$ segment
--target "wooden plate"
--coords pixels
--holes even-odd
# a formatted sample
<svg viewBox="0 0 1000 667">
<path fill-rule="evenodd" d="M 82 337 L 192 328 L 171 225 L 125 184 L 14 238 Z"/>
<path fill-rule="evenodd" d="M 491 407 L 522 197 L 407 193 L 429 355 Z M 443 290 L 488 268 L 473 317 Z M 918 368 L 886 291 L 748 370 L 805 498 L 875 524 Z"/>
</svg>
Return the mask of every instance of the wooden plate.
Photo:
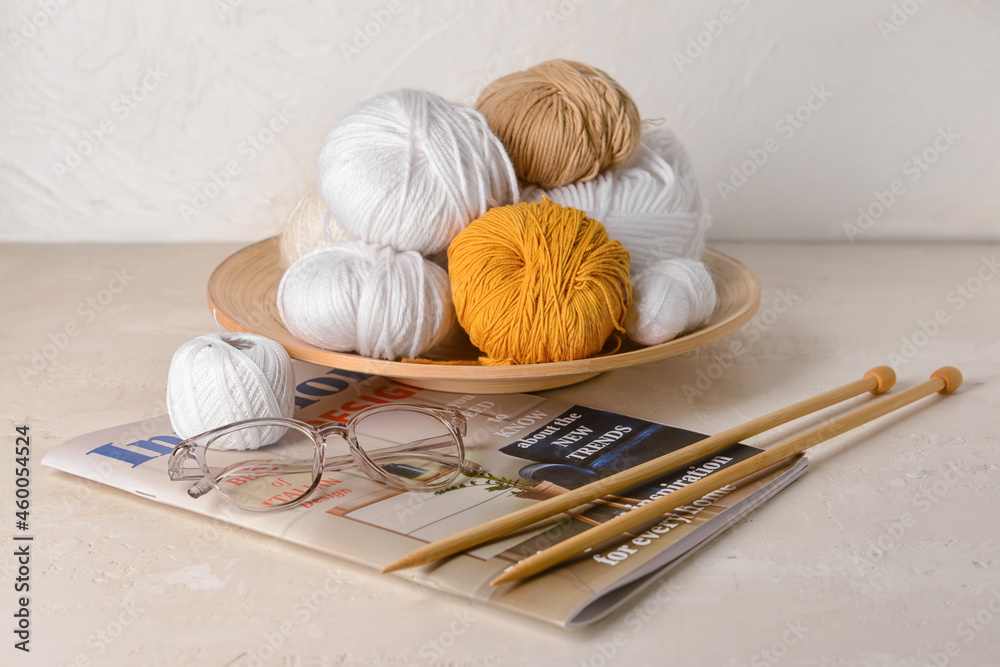
<svg viewBox="0 0 1000 667">
<path fill-rule="evenodd" d="M 386 376 L 414 386 L 449 392 L 488 393 L 508 393 L 536 391 L 568 385 L 591 378 L 603 372 L 670 357 L 698 348 L 732 333 L 751 319 L 760 304 L 760 285 L 755 275 L 743 264 L 721 253 L 708 249 L 703 258 L 717 286 L 718 303 L 711 319 L 705 327 L 659 345 L 642 347 L 626 340 L 619 351 L 613 354 L 572 361 L 506 366 L 435 365 L 381 360 L 317 348 L 294 337 L 283 325 L 277 310 L 276 294 L 284 270 L 281 264 L 277 238 L 271 238 L 242 249 L 222 262 L 211 275 L 208 285 L 208 304 L 215 310 L 219 323 L 230 330 L 261 334 L 279 342 L 294 358 L 328 367 Z M 457 324 L 444 342 L 423 356 L 437 360 L 474 360 L 481 355 Z"/>
</svg>

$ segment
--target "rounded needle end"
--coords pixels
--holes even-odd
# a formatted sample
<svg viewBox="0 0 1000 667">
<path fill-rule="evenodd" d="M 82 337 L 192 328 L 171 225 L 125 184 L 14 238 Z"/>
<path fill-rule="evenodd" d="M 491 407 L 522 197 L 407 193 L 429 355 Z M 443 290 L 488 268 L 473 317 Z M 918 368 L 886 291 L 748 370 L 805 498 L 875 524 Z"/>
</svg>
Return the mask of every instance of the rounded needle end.
<svg viewBox="0 0 1000 667">
<path fill-rule="evenodd" d="M 945 386 L 939 391 L 942 393 L 951 393 L 960 387 L 963 381 L 962 373 L 956 367 L 947 366 L 938 369 L 930 376 L 933 378 L 939 378 L 943 380 Z"/>
<path fill-rule="evenodd" d="M 865 373 L 865 377 L 873 377 L 876 381 L 876 386 L 871 393 L 880 394 L 885 392 L 893 387 L 896 381 L 896 375 L 892 368 L 888 366 L 878 366 Z"/>
</svg>

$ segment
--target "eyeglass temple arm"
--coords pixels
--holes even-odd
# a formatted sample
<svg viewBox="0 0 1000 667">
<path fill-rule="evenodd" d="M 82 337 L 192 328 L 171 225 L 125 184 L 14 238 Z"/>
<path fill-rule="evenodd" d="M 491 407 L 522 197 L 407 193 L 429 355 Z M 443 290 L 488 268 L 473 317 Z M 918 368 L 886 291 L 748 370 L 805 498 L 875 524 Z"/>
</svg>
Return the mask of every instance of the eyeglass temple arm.
<svg viewBox="0 0 1000 667">
<path fill-rule="evenodd" d="M 365 451 L 374 460 L 391 454 L 425 452 L 445 446 L 449 446 L 452 442 L 442 442 L 441 436 L 435 436 L 399 445 L 379 449 L 373 452 Z M 343 455 L 327 458 L 323 470 L 341 470 L 353 466 L 353 457 L 349 455 Z M 452 460 L 458 457 L 447 454 L 437 455 Z"/>
<path fill-rule="evenodd" d="M 431 454 L 428 450 L 435 449 L 441 445 L 427 445 L 416 447 L 409 445 L 403 445 L 395 447 L 382 449 L 373 452 L 367 452 L 370 459 L 377 461 L 398 454 L 414 454 L 420 457 L 439 462 L 455 463 L 460 458 L 451 454 L 441 453 Z M 326 459 L 324 470 L 335 471 L 354 467 L 354 458 L 348 455 L 344 455 Z M 479 467 L 466 460 L 461 463 L 463 469 L 468 465 Z"/>
</svg>

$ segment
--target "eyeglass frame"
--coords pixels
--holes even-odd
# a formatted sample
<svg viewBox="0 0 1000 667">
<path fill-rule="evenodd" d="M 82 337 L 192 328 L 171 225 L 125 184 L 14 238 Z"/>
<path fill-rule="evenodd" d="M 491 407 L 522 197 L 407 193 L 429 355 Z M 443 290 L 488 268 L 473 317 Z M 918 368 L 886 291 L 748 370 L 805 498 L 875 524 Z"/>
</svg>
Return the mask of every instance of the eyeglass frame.
<svg viewBox="0 0 1000 667">
<path fill-rule="evenodd" d="M 298 506 L 317 490 L 325 471 L 333 471 L 356 467 L 374 481 L 409 491 L 436 491 L 450 486 L 461 473 L 480 473 L 485 470 L 476 463 L 466 460 L 464 439 L 467 429 L 466 417 L 456 408 L 394 403 L 390 404 L 370 406 L 356 413 L 344 424 L 332 422 L 318 426 L 293 418 L 255 418 L 234 422 L 185 439 L 175 446 L 168 459 L 168 475 L 171 481 L 198 481 L 186 491 L 193 498 L 198 498 L 214 488 L 228 501 L 243 509 L 259 512 L 280 511 Z M 313 480 L 308 489 L 296 499 L 278 506 L 264 507 L 246 505 L 225 492 L 218 482 L 224 474 L 213 474 L 205 462 L 206 445 L 219 436 L 251 426 L 282 426 L 296 429 L 312 438 L 314 449 L 312 468 Z M 388 411 L 418 412 L 435 418 L 445 425 L 458 450 L 458 460 L 453 472 L 429 482 L 407 484 L 405 478 L 387 475 L 358 442 L 355 427 L 364 417 Z M 347 442 L 350 453 L 326 460 L 326 439 L 336 434 Z M 379 450 L 381 454 L 421 451 L 418 441 Z M 207 438 L 205 446 L 194 442 Z M 191 461 L 197 464 L 197 469 L 188 466 Z"/>
</svg>

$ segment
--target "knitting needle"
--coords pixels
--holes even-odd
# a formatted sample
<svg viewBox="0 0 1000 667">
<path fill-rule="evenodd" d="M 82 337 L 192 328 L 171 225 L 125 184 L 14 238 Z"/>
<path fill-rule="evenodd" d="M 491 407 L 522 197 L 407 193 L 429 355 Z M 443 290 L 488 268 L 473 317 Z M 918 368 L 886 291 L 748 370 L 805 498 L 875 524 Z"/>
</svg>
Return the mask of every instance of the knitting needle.
<svg viewBox="0 0 1000 667">
<path fill-rule="evenodd" d="M 539 552 L 510 567 L 491 582 L 493 586 L 525 578 L 543 571 L 621 534 L 625 531 L 650 521 L 724 486 L 734 483 L 792 457 L 811 447 L 864 424 L 933 393 L 951 393 L 962 384 L 962 375 L 955 367 L 943 367 L 933 373 L 930 380 L 898 393 L 868 404 L 831 422 L 764 451 L 728 468 L 724 468 L 671 493 Z"/>
<path fill-rule="evenodd" d="M 673 452 L 581 487 L 431 543 L 417 549 L 382 569 L 386 573 L 429 563 L 494 539 L 610 494 L 646 481 L 748 438 L 793 420 L 867 392 L 878 394 L 889 390 L 895 383 L 895 373 L 888 366 L 879 366 L 868 371 L 863 378 L 767 414 Z"/>
</svg>

